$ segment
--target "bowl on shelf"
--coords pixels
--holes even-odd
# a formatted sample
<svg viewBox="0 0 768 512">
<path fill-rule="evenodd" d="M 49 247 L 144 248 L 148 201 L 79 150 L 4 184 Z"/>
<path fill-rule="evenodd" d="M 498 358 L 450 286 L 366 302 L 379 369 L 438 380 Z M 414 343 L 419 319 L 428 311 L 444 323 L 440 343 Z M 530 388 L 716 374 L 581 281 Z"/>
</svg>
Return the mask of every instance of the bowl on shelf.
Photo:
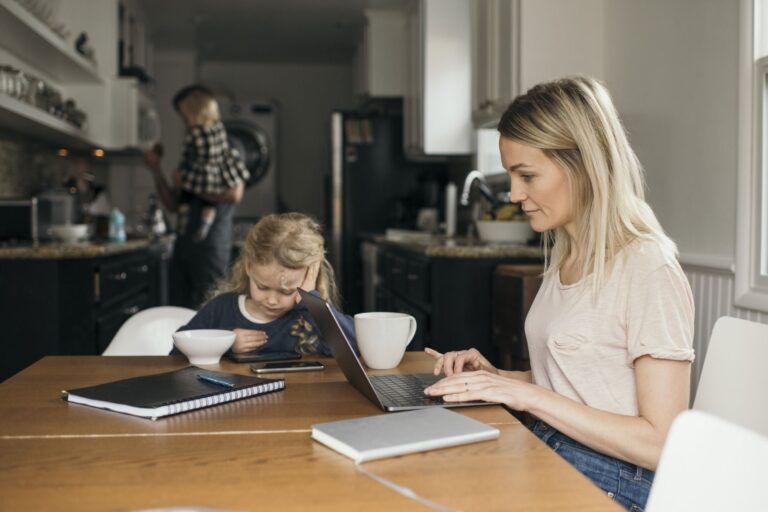
<svg viewBox="0 0 768 512">
<path fill-rule="evenodd" d="M 527 220 L 479 220 L 475 221 L 480 239 L 487 242 L 508 243 L 525 243 L 532 237 L 533 232 Z"/>
<path fill-rule="evenodd" d="M 86 224 L 64 224 L 60 225 L 52 225 L 48 230 L 48 234 L 55 239 L 61 242 L 68 243 L 73 243 L 85 240 L 89 237 L 89 226 Z"/>
<path fill-rule="evenodd" d="M 209 329 L 193 329 L 173 333 L 174 344 L 183 354 L 187 356 L 191 364 L 196 365 L 208 365 L 217 364 L 222 356 L 232 345 L 235 339 L 235 333 L 229 330 Z"/>
</svg>

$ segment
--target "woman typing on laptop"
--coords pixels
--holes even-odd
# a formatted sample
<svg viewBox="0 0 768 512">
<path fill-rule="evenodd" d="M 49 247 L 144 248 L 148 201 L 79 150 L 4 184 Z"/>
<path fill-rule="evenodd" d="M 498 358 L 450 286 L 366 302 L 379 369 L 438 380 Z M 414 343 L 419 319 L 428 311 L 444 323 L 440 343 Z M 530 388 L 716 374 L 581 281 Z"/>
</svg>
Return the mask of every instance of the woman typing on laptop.
<svg viewBox="0 0 768 512">
<path fill-rule="evenodd" d="M 508 372 L 494 368 L 476 349 L 442 354 L 426 349 L 436 360 L 435 373 L 444 372 L 447 377 L 425 390 L 429 396 L 442 396 L 447 402 L 477 400 L 501 403 L 537 417 L 533 432 L 628 510 L 644 508 L 667 432 L 675 416 L 688 407 L 694 314 L 691 290 L 676 258 L 676 246 L 665 234 L 644 198 L 642 169 L 630 145 L 607 90 L 595 80 L 581 77 L 540 84 L 512 102 L 499 123 L 501 159 L 511 178 L 510 200 L 520 203 L 533 229 L 544 234 L 545 246 L 552 241 L 543 282 L 525 322 L 531 365 L 530 372 Z"/>
</svg>

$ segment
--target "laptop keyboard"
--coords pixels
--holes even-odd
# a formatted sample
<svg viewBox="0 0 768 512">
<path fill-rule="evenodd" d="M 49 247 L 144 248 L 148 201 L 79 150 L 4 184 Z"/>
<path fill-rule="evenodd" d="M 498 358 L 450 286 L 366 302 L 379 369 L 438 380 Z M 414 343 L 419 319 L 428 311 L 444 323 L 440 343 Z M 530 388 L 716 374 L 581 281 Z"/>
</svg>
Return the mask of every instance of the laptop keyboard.
<svg viewBox="0 0 768 512">
<path fill-rule="evenodd" d="M 442 378 L 431 374 L 394 374 L 390 375 L 369 376 L 370 379 L 377 392 L 381 395 L 386 406 L 414 406 L 441 405 L 445 402 L 439 397 L 429 397 L 423 394 L 423 390 L 430 385 Z"/>
</svg>

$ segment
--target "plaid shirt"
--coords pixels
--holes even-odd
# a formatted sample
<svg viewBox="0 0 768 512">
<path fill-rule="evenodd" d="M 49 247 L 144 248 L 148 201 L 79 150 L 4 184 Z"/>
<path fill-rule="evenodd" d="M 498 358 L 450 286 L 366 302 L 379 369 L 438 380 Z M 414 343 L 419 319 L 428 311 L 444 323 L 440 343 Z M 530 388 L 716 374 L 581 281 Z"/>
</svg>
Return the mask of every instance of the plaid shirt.
<svg viewBox="0 0 768 512">
<path fill-rule="evenodd" d="M 248 180 L 250 174 L 236 150 L 229 147 L 225 128 L 222 122 L 218 121 L 208 126 L 195 126 L 187 130 L 183 157 L 179 167 L 181 174 L 181 189 L 194 194 L 220 194 Z"/>
</svg>

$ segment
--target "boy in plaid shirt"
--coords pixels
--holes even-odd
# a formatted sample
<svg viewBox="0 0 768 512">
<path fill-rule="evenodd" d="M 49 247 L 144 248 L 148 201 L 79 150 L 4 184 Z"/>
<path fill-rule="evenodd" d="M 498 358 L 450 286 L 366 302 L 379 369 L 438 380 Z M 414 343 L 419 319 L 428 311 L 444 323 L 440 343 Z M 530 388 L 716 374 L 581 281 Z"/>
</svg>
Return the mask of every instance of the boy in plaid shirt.
<svg viewBox="0 0 768 512">
<path fill-rule="evenodd" d="M 186 219 L 191 197 L 196 196 L 203 201 L 199 226 L 193 237 L 197 241 L 205 240 L 216 216 L 216 204 L 206 200 L 206 196 L 217 195 L 248 181 L 249 173 L 235 149 L 229 147 L 225 128 L 220 119 L 218 105 L 213 95 L 199 86 L 189 91 L 183 91 L 174 98 L 174 105 L 184 120 L 187 127 L 187 131 L 182 159 L 179 165 L 179 185 L 182 192 L 179 202 L 180 219 Z M 180 232 L 185 232 L 184 226 L 179 226 Z"/>
</svg>

